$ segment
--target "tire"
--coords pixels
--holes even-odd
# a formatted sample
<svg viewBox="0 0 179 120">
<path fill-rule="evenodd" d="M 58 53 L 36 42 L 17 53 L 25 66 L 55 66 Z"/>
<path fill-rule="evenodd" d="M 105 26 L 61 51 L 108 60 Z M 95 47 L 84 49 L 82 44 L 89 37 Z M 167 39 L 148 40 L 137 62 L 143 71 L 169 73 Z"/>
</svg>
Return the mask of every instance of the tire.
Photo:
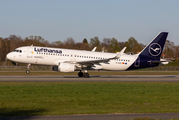
<svg viewBox="0 0 179 120">
<path fill-rule="evenodd" d="M 89 78 L 89 74 L 88 73 L 84 73 L 84 77 L 87 78 Z"/>
<path fill-rule="evenodd" d="M 78 75 L 79 77 L 83 77 L 84 76 L 83 72 L 79 72 Z"/>
<path fill-rule="evenodd" d="M 26 70 L 26 74 L 29 74 L 31 72 L 28 70 Z"/>
</svg>

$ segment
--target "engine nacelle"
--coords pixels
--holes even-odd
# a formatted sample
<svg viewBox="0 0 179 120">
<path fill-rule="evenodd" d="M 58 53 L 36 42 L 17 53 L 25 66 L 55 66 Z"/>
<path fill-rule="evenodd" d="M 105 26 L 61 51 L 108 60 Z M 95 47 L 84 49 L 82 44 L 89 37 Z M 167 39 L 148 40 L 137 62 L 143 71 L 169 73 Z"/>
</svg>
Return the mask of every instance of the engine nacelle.
<svg viewBox="0 0 179 120">
<path fill-rule="evenodd" d="M 75 65 L 74 64 L 66 63 L 60 63 L 59 66 L 54 66 L 53 65 L 52 70 L 56 71 L 65 72 L 74 72 L 75 70 Z"/>
</svg>

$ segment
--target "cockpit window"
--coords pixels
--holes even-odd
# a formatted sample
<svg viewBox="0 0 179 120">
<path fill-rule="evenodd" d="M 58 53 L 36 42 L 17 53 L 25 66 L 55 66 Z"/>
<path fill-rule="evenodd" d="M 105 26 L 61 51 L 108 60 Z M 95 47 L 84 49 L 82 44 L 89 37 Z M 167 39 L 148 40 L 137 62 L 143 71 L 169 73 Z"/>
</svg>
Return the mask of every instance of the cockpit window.
<svg viewBox="0 0 179 120">
<path fill-rule="evenodd" d="M 17 52 L 22 53 L 22 50 L 14 50 L 14 52 Z"/>
</svg>

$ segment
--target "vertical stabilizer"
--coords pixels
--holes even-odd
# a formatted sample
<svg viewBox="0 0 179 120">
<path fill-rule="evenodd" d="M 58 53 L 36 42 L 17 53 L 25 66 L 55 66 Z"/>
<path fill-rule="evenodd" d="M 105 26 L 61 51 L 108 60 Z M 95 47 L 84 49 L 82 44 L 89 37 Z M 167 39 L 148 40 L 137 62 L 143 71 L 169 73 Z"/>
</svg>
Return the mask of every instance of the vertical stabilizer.
<svg viewBox="0 0 179 120">
<path fill-rule="evenodd" d="M 168 33 L 169 32 L 160 32 L 144 49 L 137 55 L 136 59 L 132 65 L 128 68 L 128 70 L 137 69 L 145 68 L 150 67 L 154 67 L 159 65 L 160 63 L 160 57 L 162 53 L 164 46 Z"/>
<path fill-rule="evenodd" d="M 160 57 L 162 53 L 164 46 L 168 33 L 169 32 L 163 32 L 159 33 L 146 47 L 138 54 L 141 56 L 143 56 L 152 57 L 156 59 L 160 59 Z"/>
</svg>

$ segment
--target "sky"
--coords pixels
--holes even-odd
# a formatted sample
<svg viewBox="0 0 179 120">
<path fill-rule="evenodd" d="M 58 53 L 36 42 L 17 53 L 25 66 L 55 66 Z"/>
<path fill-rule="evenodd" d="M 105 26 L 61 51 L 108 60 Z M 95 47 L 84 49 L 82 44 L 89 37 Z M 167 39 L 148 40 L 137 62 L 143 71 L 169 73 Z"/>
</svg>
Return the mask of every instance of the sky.
<svg viewBox="0 0 179 120">
<path fill-rule="evenodd" d="M 20 36 L 23 38 L 31 36 L 40 36 L 49 42 L 62 41 L 62 42 L 71 37 L 77 42 L 82 42 L 85 37 L 90 43 L 90 38 L 94 38 L 96 36 L 102 41 L 103 38 L 116 38 L 118 41 L 123 42 L 127 41 L 131 37 L 133 37 L 140 43 L 147 45 L 160 31 L 169 32 L 168 38 L 167 39 L 171 41 L 176 45 L 179 45 L 179 4 L 179 0 L 0 0 L 0 37 L 5 38 L 10 36 L 8 35 L 15 35 Z"/>
</svg>

